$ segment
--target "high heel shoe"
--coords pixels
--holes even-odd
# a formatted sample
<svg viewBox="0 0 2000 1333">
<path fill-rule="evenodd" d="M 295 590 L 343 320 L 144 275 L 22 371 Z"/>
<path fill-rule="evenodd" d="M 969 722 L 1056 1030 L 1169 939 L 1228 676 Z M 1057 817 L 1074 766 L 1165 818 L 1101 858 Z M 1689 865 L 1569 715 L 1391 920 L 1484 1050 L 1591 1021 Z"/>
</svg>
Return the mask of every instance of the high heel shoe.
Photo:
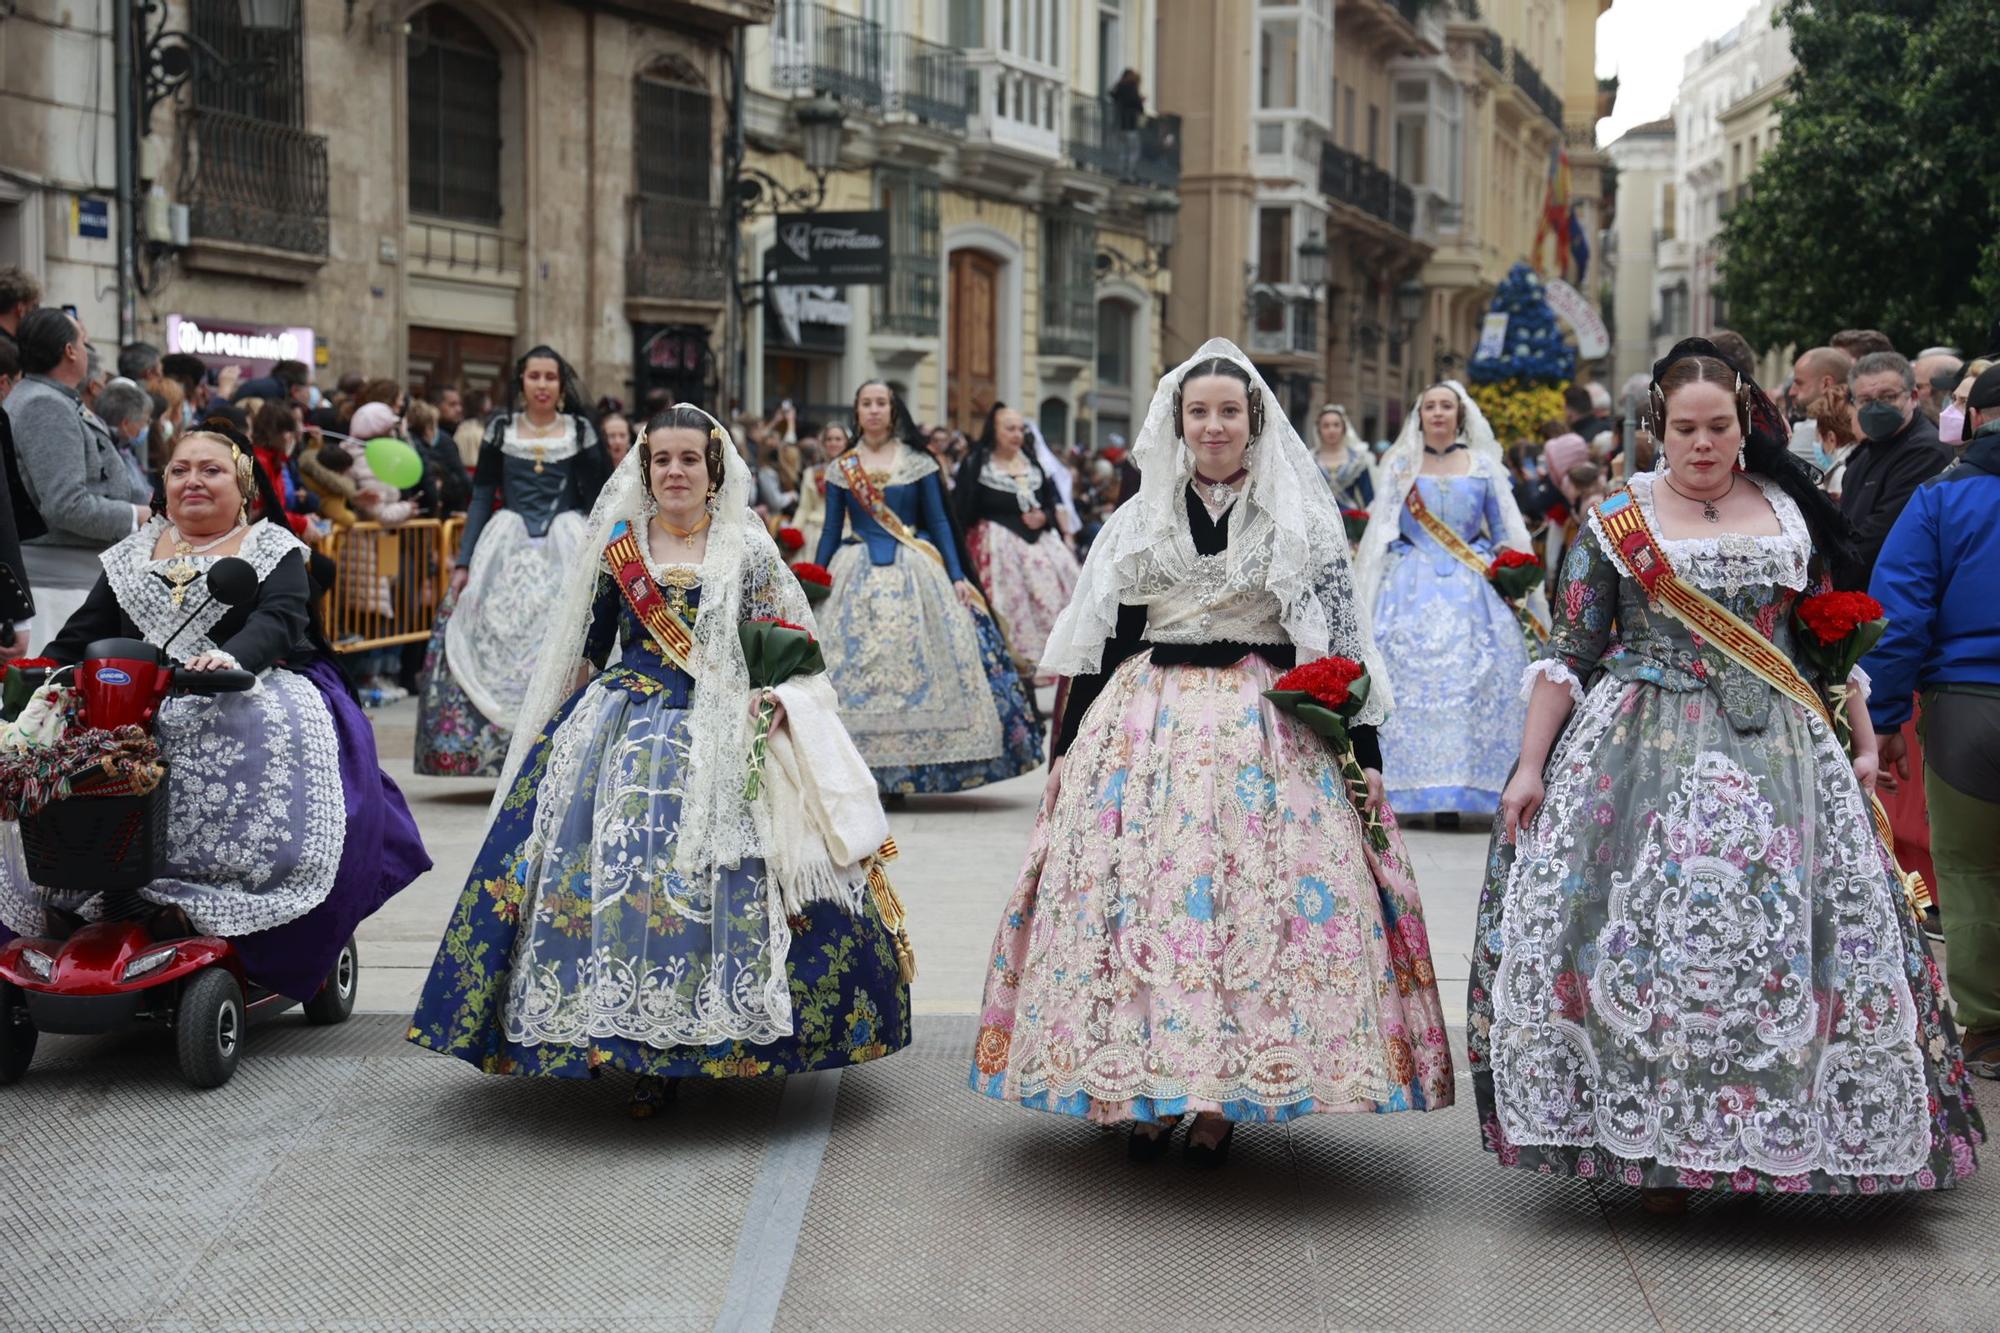
<svg viewBox="0 0 2000 1333">
<path fill-rule="evenodd" d="M 677 1100 L 678 1080 L 652 1075 L 642 1075 L 635 1085 L 628 1106 L 628 1115 L 634 1119 L 650 1119 Z"/>
<path fill-rule="evenodd" d="M 1168 1151 L 1182 1116 L 1175 1116 L 1163 1121 L 1135 1123 L 1128 1137 L 1128 1161 L 1143 1164 L 1159 1161 Z M 1144 1128 L 1157 1129 L 1155 1133 L 1141 1133 Z"/>
<path fill-rule="evenodd" d="M 1201 1170 L 1219 1169 L 1225 1165 L 1236 1128 L 1236 1122 L 1231 1121 L 1221 1137 L 1212 1144 L 1206 1144 L 1196 1141 L 1191 1135 L 1184 1150 L 1184 1164 L 1189 1168 Z"/>
</svg>

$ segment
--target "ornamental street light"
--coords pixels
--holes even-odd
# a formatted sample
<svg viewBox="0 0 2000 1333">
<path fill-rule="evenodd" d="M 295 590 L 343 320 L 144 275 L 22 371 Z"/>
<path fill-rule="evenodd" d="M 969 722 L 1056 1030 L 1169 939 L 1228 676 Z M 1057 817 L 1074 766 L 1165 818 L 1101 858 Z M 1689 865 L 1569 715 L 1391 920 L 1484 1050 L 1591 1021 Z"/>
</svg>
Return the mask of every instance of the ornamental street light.
<svg viewBox="0 0 2000 1333">
<path fill-rule="evenodd" d="M 1095 257 L 1096 269 L 1101 276 L 1115 272 L 1122 275 L 1141 278 L 1154 276 L 1167 268 L 1168 254 L 1177 239 L 1179 201 L 1173 194 L 1157 193 L 1148 197 L 1141 206 L 1144 217 L 1144 232 L 1148 253 L 1144 260 L 1134 260 L 1119 251 L 1107 249 L 1099 250 Z"/>
<path fill-rule="evenodd" d="M 801 131 L 803 161 L 814 178 L 813 186 L 790 188 L 765 171 L 749 166 L 739 166 L 733 185 L 743 218 L 791 211 L 815 212 L 825 200 L 827 175 L 838 167 L 843 138 L 845 113 L 837 102 L 827 97 L 816 97 L 796 105 L 793 114 Z"/>
</svg>

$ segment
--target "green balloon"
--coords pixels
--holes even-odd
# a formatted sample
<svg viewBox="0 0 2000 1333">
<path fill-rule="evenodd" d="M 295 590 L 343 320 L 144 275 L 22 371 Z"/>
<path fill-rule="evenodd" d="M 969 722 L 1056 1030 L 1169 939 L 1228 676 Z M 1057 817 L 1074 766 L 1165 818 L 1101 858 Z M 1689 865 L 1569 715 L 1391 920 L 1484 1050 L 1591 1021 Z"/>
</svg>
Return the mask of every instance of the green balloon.
<svg viewBox="0 0 2000 1333">
<path fill-rule="evenodd" d="M 364 450 L 367 463 L 378 479 L 399 490 L 415 487 L 421 480 L 424 472 L 423 462 L 413 447 L 404 441 L 393 437 L 380 437 L 367 442 Z"/>
</svg>

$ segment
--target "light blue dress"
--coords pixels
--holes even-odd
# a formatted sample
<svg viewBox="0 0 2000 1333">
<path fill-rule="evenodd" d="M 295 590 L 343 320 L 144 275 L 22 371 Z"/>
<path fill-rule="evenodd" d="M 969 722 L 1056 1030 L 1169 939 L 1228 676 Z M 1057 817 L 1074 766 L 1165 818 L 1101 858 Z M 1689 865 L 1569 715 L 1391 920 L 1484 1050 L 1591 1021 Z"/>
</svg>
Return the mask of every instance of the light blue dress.
<svg viewBox="0 0 2000 1333">
<path fill-rule="evenodd" d="M 1390 544 L 1373 619 L 1376 639 L 1386 665 L 1395 704 L 1380 734 L 1388 799 L 1398 814 L 1450 812 L 1492 815 L 1518 752 L 1527 709 L 1520 692 L 1529 654 L 1517 616 L 1482 575 L 1461 563 L 1403 510 L 1397 538 Z M 1489 561 L 1496 552 L 1496 535 L 1504 531 L 1501 503 L 1493 481 L 1483 476 L 1449 477 L 1421 476 L 1415 482 L 1428 508 Z"/>
</svg>

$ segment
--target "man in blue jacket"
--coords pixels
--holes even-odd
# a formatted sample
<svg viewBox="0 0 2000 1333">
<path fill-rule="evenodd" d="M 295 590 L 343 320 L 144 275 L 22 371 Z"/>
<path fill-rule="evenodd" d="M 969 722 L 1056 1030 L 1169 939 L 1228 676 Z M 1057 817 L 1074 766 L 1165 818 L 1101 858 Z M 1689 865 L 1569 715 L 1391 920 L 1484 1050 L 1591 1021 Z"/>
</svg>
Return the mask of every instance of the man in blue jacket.
<svg viewBox="0 0 2000 1333">
<path fill-rule="evenodd" d="M 1951 996 L 1962 1028 L 1967 1068 L 1985 1078 L 2000 1078 L 2000 596 L 1995 595 L 1995 573 L 2000 570 L 2000 365 L 1982 372 L 1968 395 L 1968 443 L 1956 465 L 1917 488 L 1886 537 L 1869 589 L 1887 610 L 1888 631 L 1862 664 L 1872 678 L 1870 712 L 1880 741 L 1885 781 L 1910 777 L 1907 749 L 1897 730 L 1912 714 L 1912 695 L 1921 690 L 1925 793 L 1931 826 L 1931 852 L 1938 876 Z"/>
</svg>

